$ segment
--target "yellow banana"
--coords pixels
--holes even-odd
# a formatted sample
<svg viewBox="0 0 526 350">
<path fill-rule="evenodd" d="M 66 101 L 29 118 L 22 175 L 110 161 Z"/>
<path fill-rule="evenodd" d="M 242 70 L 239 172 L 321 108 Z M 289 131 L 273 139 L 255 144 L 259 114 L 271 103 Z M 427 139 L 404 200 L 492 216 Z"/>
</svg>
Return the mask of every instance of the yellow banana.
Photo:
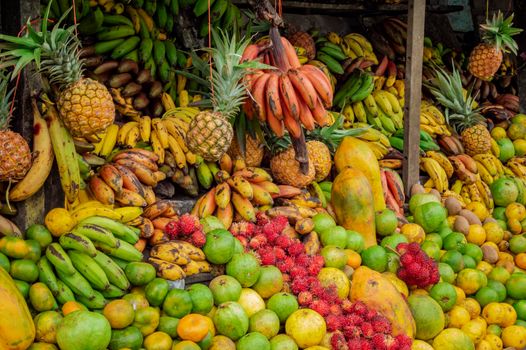
<svg viewBox="0 0 526 350">
<path fill-rule="evenodd" d="M 405 83 L 403 80 L 397 79 L 393 85 L 395 89 L 396 89 L 398 93 L 398 97 L 403 98 L 405 97 Z"/>
<path fill-rule="evenodd" d="M 149 258 L 148 261 L 151 265 L 153 265 L 157 272 L 157 276 L 165 279 L 172 280 L 177 280 L 182 279 L 186 277 L 185 273 L 179 265 L 172 263 L 159 259 L 153 258 Z"/>
<path fill-rule="evenodd" d="M 441 193 L 448 189 L 448 184 L 447 175 L 444 169 L 440 165 L 437 161 L 431 158 L 421 158 L 421 163 L 424 169 L 434 181 L 436 189 Z"/>
<path fill-rule="evenodd" d="M 126 223 L 131 221 L 139 217 L 143 213 L 143 209 L 141 207 L 131 206 L 125 206 L 123 207 L 115 208 L 114 211 L 119 214 L 121 215 L 121 222 Z"/>
<path fill-rule="evenodd" d="M 492 138 L 491 139 L 491 152 L 496 158 L 500 157 L 500 148 L 496 140 Z"/>
<path fill-rule="evenodd" d="M 374 117 L 378 116 L 378 107 L 374 98 L 370 93 L 363 101 L 363 103 L 367 112 L 368 113 L 373 117 Z"/>
<path fill-rule="evenodd" d="M 189 102 L 190 102 L 188 90 L 183 90 L 179 92 L 179 106 L 184 107 L 188 106 Z"/>
<path fill-rule="evenodd" d="M 175 158 L 177 166 L 181 169 L 185 168 L 187 163 L 186 162 L 186 158 L 184 153 L 174 137 L 170 135 L 168 135 L 168 147 Z"/>
<path fill-rule="evenodd" d="M 382 95 L 388 100 L 392 110 L 394 114 L 397 114 L 403 111 L 396 96 L 389 92 L 390 91 L 381 90 L 377 93 L 381 95 Z"/>
<path fill-rule="evenodd" d="M 139 128 L 141 140 L 144 142 L 148 142 L 150 140 L 151 128 L 151 118 L 148 116 L 142 116 L 139 120 Z"/>
<path fill-rule="evenodd" d="M 79 222 L 89 217 L 96 216 L 100 216 L 107 217 L 114 220 L 121 221 L 122 219 L 121 214 L 110 208 L 104 207 L 96 207 L 90 206 L 82 209 L 74 210 L 71 214 L 74 219 Z"/>
<path fill-rule="evenodd" d="M 482 180 L 489 185 L 493 183 L 494 180 L 492 175 L 490 174 L 488 170 L 484 165 L 483 163 L 477 160 L 475 160 L 475 161 L 477 165 L 478 173 L 479 173 Z"/>
<path fill-rule="evenodd" d="M 454 193 L 459 194 L 460 194 L 463 186 L 463 182 L 462 181 L 457 179 L 453 184 L 451 187 L 451 189 Z"/>
<path fill-rule="evenodd" d="M 435 159 L 445 171 L 448 178 L 451 178 L 454 173 L 454 169 L 453 166 L 447 157 L 442 153 L 435 151 L 427 151 L 426 154 L 427 157 Z"/>
<path fill-rule="evenodd" d="M 161 96 L 161 104 L 162 104 L 165 111 L 166 111 L 177 108 L 176 107 L 175 103 L 173 100 L 170 94 L 163 92 Z"/>
<path fill-rule="evenodd" d="M 393 113 L 393 108 L 390 103 L 390 102 L 385 95 L 381 93 L 382 90 L 378 91 L 374 91 L 372 94 L 376 102 L 376 103 L 379 107 L 387 116 L 391 116 L 394 112 Z"/>
<path fill-rule="evenodd" d="M 134 148 L 139 140 L 140 136 L 139 128 L 138 125 L 137 126 L 133 126 L 129 131 L 126 136 L 125 145 L 131 148 Z"/>
<path fill-rule="evenodd" d="M 127 135 L 130 130 L 135 127 L 138 127 L 139 123 L 135 121 L 130 121 L 122 126 L 119 130 L 118 134 L 117 135 L 117 143 L 120 145 L 124 145 L 126 142 Z"/>
<path fill-rule="evenodd" d="M 181 266 L 182 270 L 185 272 L 186 276 L 191 276 L 196 274 L 210 272 L 212 268 L 209 262 L 207 261 L 197 261 L 191 260 L 188 264 L 184 265 Z"/>
<path fill-rule="evenodd" d="M 352 104 L 352 109 L 357 120 L 361 122 L 367 122 L 367 117 L 364 105 L 361 101 L 357 101 Z"/>
<path fill-rule="evenodd" d="M 346 104 L 342 112 L 342 113 L 344 116 L 346 121 L 350 122 L 351 124 L 353 123 L 355 119 L 355 115 L 353 110 L 352 105 L 348 104 Z"/>
<path fill-rule="evenodd" d="M 333 32 L 328 32 L 326 38 L 332 43 L 338 45 L 341 43 L 342 39 L 337 33 Z"/>
<path fill-rule="evenodd" d="M 227 182 L 224 182 L 216 186 L 215 197 L 215 201 L 218 207 L 222 209 L 226 208 L 230 202 L 231 198 L 231 189 Z"/>
<path fill-rule="evenodd" d="M 116 124 L 111 124 L 107 129 L 102 148 L 100 152 L 101 156 L 105 157 L 109 156 L 116 144 L 117 140 L 117 135 L 119 130 L 119 126 Z"/>
<path fill-rule="evenodd" d="M 498 167 L 495 163 L 500 163 L 496 157 L 495 159 L 492 155 L 486 154 L 478 154 L 473 156 L 473 159 L 481 163 L 491 176 L 494 176 L 498 174 Z M 498 162 L 493 161 L 496 159 L 497 161 Z"/>
<path fill-rule="evenodd" d="M 476 186 L 480 195 L 482 199 L 482 201 L 485 205 L 490 210 L 494 208 L 494 202 L 492 196 L 491 191 L 488 185 L 484 182 L 480 180 L 477 180 L 474 185 Z"/>
<path fill-rule="evenodd" d="M 158 163 L 160 164 L 164 164 L 165 154 L 165 150 L 162 146 L 155 130 L 150 136 L 150 140 L 153 150 L 153 151 L 159 158 Z"/>
<path fill-rule="evenodd" d="M 96 136 L 98 136 L 100 140 L 99 142 L 95 144 L 95 149 L 94 147 L 93 153 L 99 155 L 101 151 L 104 144 L 104 139 L 106 135 L 106 131 L 104 131 L 104 132 L 98 135 Z"/>
<path fill-rule="evenodd" d="M 168 148 L 168 132 L 164 124 L 161 119 L 156 118 L 152 120 L 152 125 L 153 129 L 157 132 L 157 135 L 161 144 L 163 148 Z"/>
</svg>

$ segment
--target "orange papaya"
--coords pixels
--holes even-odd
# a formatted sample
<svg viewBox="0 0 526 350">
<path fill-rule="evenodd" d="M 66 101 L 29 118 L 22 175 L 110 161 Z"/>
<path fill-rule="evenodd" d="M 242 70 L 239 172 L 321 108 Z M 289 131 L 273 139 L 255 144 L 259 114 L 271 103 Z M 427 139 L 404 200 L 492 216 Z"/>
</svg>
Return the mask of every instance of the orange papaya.
<svg viewBox="0 0 526 350">
<path fill-rule="evenodd" d="M 348 167 L 337 175 L 332 185 L 331 200 L 337 223 L 346 229 L 355 231 L 359 233 L 363 236 L 366 248 L 376 244 L 375 211 L 372 189 L 369 182 L 363 172 L 353 167 Z"/>
<path fill-rule="evenodd" d="M 336 151 L 334 158 L 335 167 L 338 173 L 347 167 L 351 166 L 362 171 L 370 183 L 374 198 L 374 207 L 375 211 L 380 211 L 386 208 L 385 200 L 381 181 L 379 164 L 375 155 L 366 142 L 354 137 L 348 136 L 343 139 Z"/>
<path fill-rule="evenodd" d="M 364 266 L 362 266 L 355 270 L 352 279 L 352 286 L 350 294 L 350 298 L 353 302 L 358 300 L 362 302 L 370 308 L 375 310 L 388 319 L 391 323 L 393 336 L 404 334 L 414 339 L 416 329 L 416 325 L 408 304 L 402 295 L 390 281 L 380 273 Z"/>
<path fill-rule="evenodd" d="M 0 350 L 25 350 L 33 343 L 35 336 L 35 326 L 26 302 L 24 298 L 17 288 L 13 280 L 4 269 L 0 268 L 0 303 Z"/>
</svg>

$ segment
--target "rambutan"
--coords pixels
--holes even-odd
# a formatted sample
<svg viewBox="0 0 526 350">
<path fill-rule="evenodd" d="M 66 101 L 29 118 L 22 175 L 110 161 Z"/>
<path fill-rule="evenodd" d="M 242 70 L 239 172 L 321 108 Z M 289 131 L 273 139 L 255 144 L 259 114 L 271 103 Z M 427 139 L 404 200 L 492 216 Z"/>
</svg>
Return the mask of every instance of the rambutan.
<svg viewBox="0 0 526 350">
<path fill-rule="evenodd" d="M 336 315 L 328 315 L 326 318 L 326 325 L 328 330 L 332 332 L 333 331 L 340 329 L 341 325 L 342 325 L 341 322 L 340 318 Z"/>
<path fill-rule="evenodd" d="M 410 350 L 412 345 L 412 339 L 407 336 L 404 334 L 400 334 L 396 336 L 395 339 L 398 344 L 398 349 L 403 350 Z"/>
<path fill-rule="evenodd" d="M 178 237 L 179 233 L 179 226 L 177 221 L 170 221 L 165 227 L 164 231 L 172 240 Z"/>
<path fill-rule="evenodd" d="M 350 300 L 346 298 L 347 299 L 342 300 L 341 306 L 342 310 L 346 313 L 351 313 L 352 311 L 353 304 Z"/>
<path fill-rule="evenodd" d="M 266 214 L 266 213 L 262 211 L 258 211 L 256 214 L 256 225 L 258 226 L 262 226 L 268 223 L 269 222 L 269 218 Z"/>
<path fill-rule="evenodd" d="M 347 341 L 347 344 L 348 350 L 361 350 L 362 348 L 362 343 L 360 339 L 358 338 L 352 338 Z M 337 349 L 339 348 L 335 348 L 333 349 Z"/>
<path fill-rule="evenodd" d="M 323 267 L 325 263 L 323 256 L 319 255 L 317 255 L 313 257 L 312 264 L 318 266 L 320 269 L 323 268 Z"/>
<path fill-rule="evenodd" d="M 203 228 L 202 227 L 197 216 L 193 215 L 186 213 L 188 214 L 183 214 L 179 219 L 178 224 L 180 231 L 183 235 L 190 235 L 195 231 L 200 230 Z"/>
<path fill-rule="evenodd" d="M 202 231 L 198 230 L 191 234 L 190 240 L 193 245 L 199 248 L 203 247 L 205 245 L 206 241 L 206 237 L 204 233 Z"/>
<path fill-rule="evenodd" d="M 297 295 L 298 294 L 301 292 L 306 291 L 310 288 L 309 287 L 304 278 L 299 277 L 294 279 L 293 280 L 291 287 L 293 293 Z"/>
<path fill-rule="evenodd" d="M 307 255 L 303 253 L 296 256 L 295 259 L 296 264 L 303 267 L 308 267 L 311 262 L 311 258 Z"/>
<path fill-rule="evenodd" d="M 367 322 L 363 322 L 359 327 L 364 337 L 369 338 L 371 338 L 374 334 L 374 330 L 371 323 Z"/>
<path fill-rule="evenodd" d="M 350 314 L 346 316 L 346 319 L 348 324 L 353 326 L 357 326 L 361 325 L 364 321 L 363 318 L 356 314 Z"/>
<path fill-rule="evenodd" d="M 334 331 L 331 335 L 330 341 L 332 349 L 344 350 L 348 350 L 348 347 L 344 336 L 343 335 L 340 331 Z"/>
<path fill-rule="evenodd" d="M 363 302 L 359 301 L 358 301 L 353 303 L 352 312 L 362 317 L 363 318 L 367 313 L 368 309 L 366 305 Z"/>
<path fill-rule="evenodd" d="M 303 291 L 298 294 L 298 303 L 302 306 L 307 307 L 312 303 L 313 299 L 313 294 L 308 291 Z"/>
<path fill-rule="evenodd" d="M 276 256 L 275 256 L 273 251 L 271 250 L 266 250 L 262 252 L 261 253 L 262 248 L 259 253 L 261 265 L 274 265 L 276 262 Z"/>
<path fill-rule="evenodd" d="M 330 307 L 330 314 L 338 316 L 342 314 L 342 310 L 340 305 L 336 304 L 332 304 Z"/>
<path fill-rule="evenodd" d="M 263 246 L 267 243 L 267 239 L 265 235 L 261 234 L 259 234 L 250 239 L 249 246 L 249 247 L 253 249 L 257 249 Z"/>
<path fill-rule="evenodd" d="M 289 273 L 290 273 L 290 276 L 294 279 L 298 277 L 306 277 L 308 274 L 307 270 L 303 267 L 298 265 L 296 265 L 292 267 Z"/>
<path fill-rule="evenodd" d="M 362 333 L 360 327 L 356 325 L 344 325 L 343 330 L 346 339 L 359 339 L 362 335 Z"/>
<path fill-rule="evenodd" d="M 238 236 L 234 237 L 239 240 L 241 244 L 244 248 L 247 248 L 248 244 L 248 240 L 245 236 L 238 235 Z"/>
<path fill-rule="evenodd" d="M 391 329 L 391 325 L 388 320 L 384 317 L 380 315 L 376 315 L 371 321 L 371 323 L 375 332 L 380 333 L 391 333 L 392 327 Z"/>
<path fill-rule="evenodd" d="M 372 336 L 372 342 L 375 350 L 387 350 L 387 346 L 385 342 L 385 336 L 382 334 L 376 334 Z"/>
<path fill-rule="evenodd" d="M 329 310 L 330 306 L 326 301 L 322 300 L 315 300 L 311 303 L 310 308 L 313 310 L 319 313 L 321 316 L 326 317 L 329 315 Z"/>
<path fill-rule="evenodd" d="M 281 248 L 277 247 L 273 247 L 273 251 L 275 256 L 277 260 L 281 260 L 285 259 L 286 255 L 285 251 Z"/>
<path fill-rule="evenodd" d="M 295 241 L 297 242 L 293 242 L 287 249 L 288 253 L 293 256 L 297 256 L 305 251 L 304 245 L 302 243 Z"/>
<path fill-rule="evenodd" d="M 307 267 L 307 270 L 310 275 L 317 275 L 321 270 L 323 268 L 313 263 Z"/>
<path fill-rule="evenodd" d="M 288 237 L 283 235 L 279 235 L 281 236 L 277 237 L 274 243 L 275 245 L 284 249 L 288 248 L 292 243 L 291 239 Z"/>
</svg>

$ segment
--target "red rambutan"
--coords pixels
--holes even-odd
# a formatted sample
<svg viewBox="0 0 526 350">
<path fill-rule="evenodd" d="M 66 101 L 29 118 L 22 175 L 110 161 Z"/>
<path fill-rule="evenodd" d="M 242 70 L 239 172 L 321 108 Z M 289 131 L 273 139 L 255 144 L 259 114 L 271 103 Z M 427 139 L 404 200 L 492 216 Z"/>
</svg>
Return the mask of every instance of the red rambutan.
<svg viewBox="0 0 526 350">
<path fill-rule="evenodd" d="M 306 307 L 310 305 L 312 303 L 313 299 L 313 294 L 308 291 L 303 291 L 298 294 L 298 303 L 302 306 Z"/>
<path fill-rule="evenodd" d="M 262 252 L 261 253 L 262 248 L 259 253 L 260 257 L 261 265 L 274 265 L 276 262 L 276 258 L 272 250 L 266 250 Z"/>
<path fill-rule="evenodd" d="M 206 241 L 206 237 L 204 233 L 202 231 L 198 230 L 191 234 L 190 240 L 193 245 L 199 248 L 203 247 L 205 245 Z"/>
<path fill-rule="evenodd" d="M 267 243 L 267 239 L 265 235 L 261 234 L 259 234 L 250 239 L 249 246 L 249 247 L 253 249 L 257 249 L 263 246 Z"/>
<path fill-rule="evenodd" d="M 340 305 L 336 304 L 332 304 L 330 307 L 330 314 L 338 316 L 342 314 L 342 310 Z"/>
<path fill-rule="evenodd" d="M 296 264 L 303 267 L 308 267 L 311 262 L 311 258 L 307 255 L 303 253 L 296 256 L 295 259 Z"/>
<path fill-rule="evenodd" d="M 305 277 L 309 274 L 308 273 L 305 268 L 301 267 L 302 266 L 294 265 L 290 270 L 290 276 L 294 279 L 300 277 Z"/>
<path fill-rule="evenodd" d="M 343 312 L 347 313 L 351 313 L 352 312 L 352 308 L 353 304 L 349 299 L 344 299 L 343 301 L 342 299 L 341 307 L 343 311 Z"/>
<path fill-rule="evenodd" d="M 380 315 L 376 315 L 371 321 L 371 323 L 375 332 L 380 333 L 391 333 L 391 325 L 388 320 L 384 317 Z"/>
<path fill-rule="evenodd" d="M 277 237 L 274 243 L 276 245 L 284 249 L 288 248 L 292 243 L 291 239 L 290 238 L 286 236 L 280 235 L 281 236 Z"/>
<path fill-rule="evenodd" d="M 277 260 L 281 260 L 285 259 L 286 255 L 285 251 L 281 248 L 277 247 L 273 247 L 274 254 Z"/>
<path fill-rule="evenodd" d="M 372 336 L 372 341 L 375 350 L 387 350 L 387 346 L 385 340 L 385 336 L 382 334 L 376 334 Z"/>
<path fill-rule="evenodd" d="M 374 331 L 372 326 L 371 323 L 367 322 L 363 322 L 360 326 L 361 331 L 364 336 L 368 338 L 372 337 L 374 335 Z"/>
<path fill-rule="evenodd" d="M 189 235 L 193 233 L 195 231 L 202 229 L 202 227 L 197 216 L 193 215 L 186 213 L 188 214 L 183 214 L 179 219 L 178 224 L 180 231 L 183 235 Z"/>
<path fill-rule="evenodd" d="M 292 255 L 293 256 L 297 256 L 305 251 L 304 246 L 302 243 L 298 242 L 293 242 L 287 249 L 288 253 Z"/>
<path fill-rule="evenodd" d="M 309 288 L 308 284 L 307 284 L 305 279 L 300 277 L 301 278 L 297 278 L 293 279 L 293 281 L 291 287 L 292 292 L 297 295 L 298 294 L 301 292 L 307 291 Z"/>
<path fill-rule="evenodd" d="M 165 227 L 164 231 L 172 240 L 176 238 L 179 234 L 179 226 L 177 221 L 170 221 Z"/>
<path fill-rule="evenodd" d="M 322 300 L 316 300 L 311 303 L 310 308 L 315 311 L 319 313 L 321 316 L 325 317 L 329 315 L 329 310 L 330 306 L 329 305 L 326 301 Z"/>
<path fill-rule="evenodd" d="M 328 331 L 334 331 L 340 329 L 342 325 L 341 322 L 340 318 L 336 315 L 328 315 L 326 318 L 326 324 Z"/>
</svg>

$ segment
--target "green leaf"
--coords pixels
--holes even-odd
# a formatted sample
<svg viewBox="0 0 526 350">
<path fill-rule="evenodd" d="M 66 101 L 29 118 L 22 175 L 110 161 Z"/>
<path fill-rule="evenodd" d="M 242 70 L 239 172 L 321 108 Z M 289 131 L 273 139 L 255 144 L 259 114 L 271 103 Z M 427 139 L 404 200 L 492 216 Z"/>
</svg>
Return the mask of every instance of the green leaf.
<svg viewBox="0 0 526 350">
<path fill-rule="evenodd" d="M 20 37 L 10 36 L 2 34 L 0 34 L 0 40 L 6 41 L 14 44 L 22 46 L 28 48 L 32 48 L 32 49 L 36 48 L 40 46 L 39 44 L 34 42 L 30 39 L 25 37 Z"/>
</svg>

